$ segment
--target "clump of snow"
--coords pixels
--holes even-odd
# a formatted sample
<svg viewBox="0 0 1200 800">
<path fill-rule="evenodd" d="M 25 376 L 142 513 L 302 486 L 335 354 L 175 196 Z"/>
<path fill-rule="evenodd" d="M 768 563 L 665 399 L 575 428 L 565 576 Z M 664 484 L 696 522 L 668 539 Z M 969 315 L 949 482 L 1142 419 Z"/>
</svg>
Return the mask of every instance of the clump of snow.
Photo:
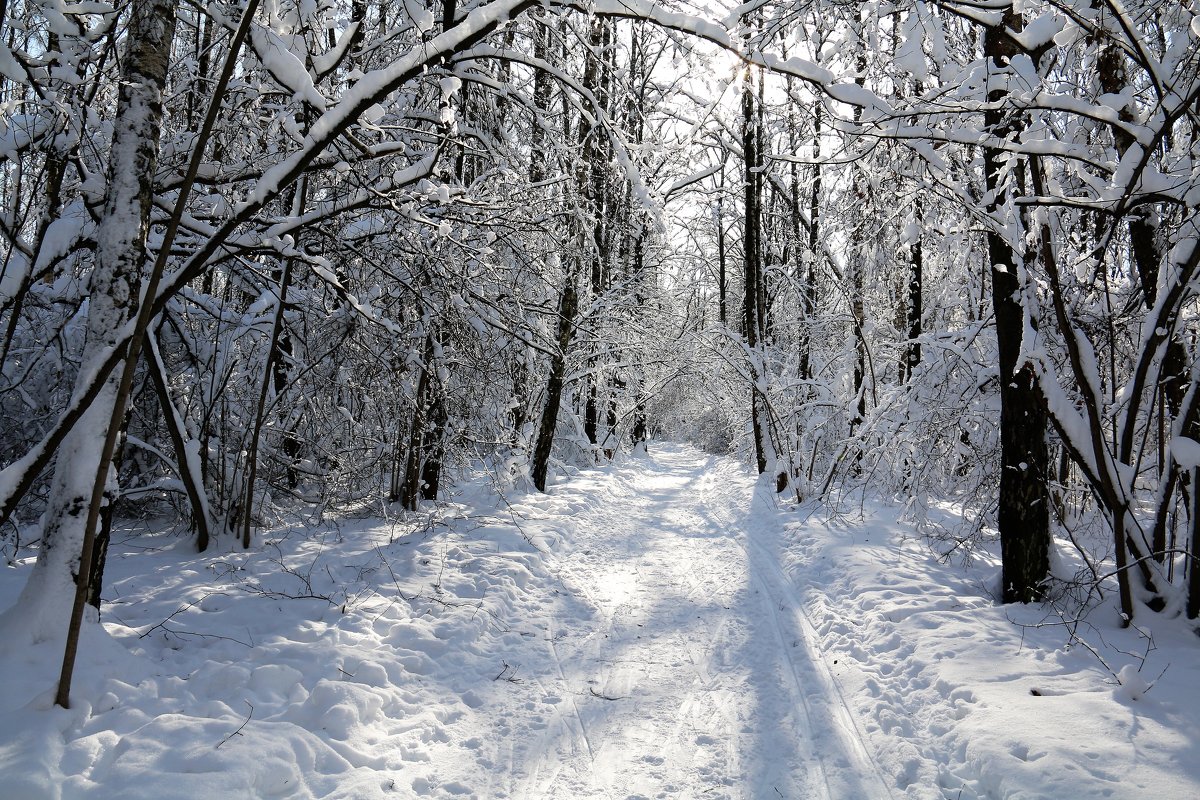
<svg viewBox="0 0 1200 800">
<path fill-rule="evenodd" d="M 443 103 L 448 102 L 461 87 L 462 83 L 461 79 L 456 76 L 447 76 L 439 79 L 439 86 L 441 93 L 441 100 Z"/>
<path fill-rule="evenodd" d="M 917 12 L 913 11 L 905 15 L 902 25 L 902 40 L 896 51 L 895 59 L 896 64 L 913 76 L 918 82 L 923 82 L 929 79 L 930 74 L 922 45 L 923 37 L 923 27 Z"/>
<path fill-rule="evenodd" d="M 435 24 L 435 18 L 433 13 L 418 2 L 414 0 L 405 0 L 404 6 L 410 17 L 415 27 L 422 33 L 427 33 L 433 29 Z"/>
<path fill-rule="evenodd" d="M 1194 469 L 1200 466 L 1200 443 L 1188 437 L 1179 436 L 1170 439 L 1170 449 L 1173 460 L 1184 470 Z"/>
<path fill-rule="evenodd" d="M 256 55 L 263 65 L 278 82 L 290 91 L 297 100 L 308 103 L 318 110 L 324 112 L 327 108 L 327 100 L 316 88 L 312 77 L 303 63 L 274 31 L 258 25 L 252 25 L 250 32 L 250 39 Z"/>
<path fill-rule="evenodd" d="M 1066 27 L 1066 18 L 1053 12 L 1048 12 L 1042 14 L 1026 24 L 1021 31 L 1016 32 L 1014 36 L 1024 49 L 1030 51 L 1036 50 L 1051 43 Z"/>
<path fill-rule="evenodd" d="M 1130 663 L 1121 668 L 1117 675 L 1119 685 L 1114 694 L 1119 699 L 1124 699 L 1130 701 L 1140 701 L 1146 693 L 1153 686 L 1152 682 L 1146 680 L 1140 671 L 1137 665 Z"/>
<path fill-rule="evenodd" d="M 366 109 L 359 117 L 360 122 L 365 125 L 374 125 L 382 119 L 385 113 L 385 109 L 379 104 L 373 104 Z"/>
</svg>

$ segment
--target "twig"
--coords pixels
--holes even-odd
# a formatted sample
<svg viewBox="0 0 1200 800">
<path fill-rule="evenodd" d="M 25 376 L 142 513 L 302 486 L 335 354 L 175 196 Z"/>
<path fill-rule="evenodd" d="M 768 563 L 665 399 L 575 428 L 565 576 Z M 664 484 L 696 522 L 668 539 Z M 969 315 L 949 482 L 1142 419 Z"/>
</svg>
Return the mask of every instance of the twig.
<svg viewBox="0 0 1200 800">
<path fill-rule="evenodd" d="M 511 666 L 506 662 L 502 662 L 503 667 L 500 673 L 495 676 L 493 680 L 496 681 L 503 679 L 508 682 L 519 684 L 524 682 L 516 676 L 516 669 Z"/>
<path fill-rule="evenodd" d="M 241 645 L 249 649 L 253 649 L 253 644 L 241 640 L 233 637 L 215 634 L 204 633 L 181 630 L 173 630 L 163 627 L 164 635 L 189 636 L 205 639 L 215 639 L 231 641 Z"/>
<path fill-rule="evenodd" d="M 252 718 L 254 707 L 249 701 L 244 701 L 250 710 L 246 718 L 238 728 L 229 734 L 216 745 L 214 749 L 218 749 L 224 744 L 234 737 L 242 735 L 241 732 Z"/>
</svg>

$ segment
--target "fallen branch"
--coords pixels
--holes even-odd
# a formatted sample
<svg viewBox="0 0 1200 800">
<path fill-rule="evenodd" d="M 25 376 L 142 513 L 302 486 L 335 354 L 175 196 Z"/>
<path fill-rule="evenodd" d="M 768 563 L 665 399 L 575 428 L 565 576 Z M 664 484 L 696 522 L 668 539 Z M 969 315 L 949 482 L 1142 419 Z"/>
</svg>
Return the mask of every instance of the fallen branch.
<svg viewBox="0 0 1200 800">
<path fill-rule="evenodd" d="M 214 749 L 218 749 L 235 736 L 242 735 L 241 732 L 252 718 L 254 706 L 247 701 L 244 701 L 250 710 L 246 718 L 238 728 L 229 734 L 216 745 Z"/>
</svg>

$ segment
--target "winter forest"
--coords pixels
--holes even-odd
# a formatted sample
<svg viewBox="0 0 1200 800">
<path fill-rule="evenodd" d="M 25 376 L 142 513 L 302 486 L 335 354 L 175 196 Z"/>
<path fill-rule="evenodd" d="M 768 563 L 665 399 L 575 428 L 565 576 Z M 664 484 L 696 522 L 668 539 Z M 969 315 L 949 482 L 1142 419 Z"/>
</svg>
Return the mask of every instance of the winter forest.
<svg viewBox="0 0 1200 800">
<path fill-rule="evenodd" d="M 1200 4 L 1194 0 L 753 0 L 741 5 L 649 0 L 0 0 L 0 763 L 0 797 L 955 798 L 1188 797 L 1200 794 L 1200 214 Z"/>
</svg>

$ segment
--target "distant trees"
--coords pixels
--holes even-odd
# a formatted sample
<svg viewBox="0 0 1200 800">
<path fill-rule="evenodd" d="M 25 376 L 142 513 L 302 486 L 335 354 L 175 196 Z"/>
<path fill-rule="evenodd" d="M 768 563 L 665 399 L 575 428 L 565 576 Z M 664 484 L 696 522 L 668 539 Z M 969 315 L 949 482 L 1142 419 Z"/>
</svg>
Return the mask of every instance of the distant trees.
<svg viewBox="0 0 1200 800">
<path fill-rule="evenodd" d="M 1110 551 L 1124 614 L 1133 615 L 1135 594 L 1155 608 L 1182 608 L 1192 556 L 1179 525 L 1191 525 L 1188 468 L 1175 469 L 1173 452 L 1191 452 L 1192 406 L 1182 400 L 1192 384 L 1187 338 L 1194 314 L 1195 175 L 1188 166 L 1195 147 L 1193 109 L 1200 86 L 1195 62 L 1184 55 L 1197 37 L 1190 12 L 1149 3 L 1120 7 L 1101 2 L 1069 8 L 1034 2 L 982 10 L 951 3 L 860 4 L 843 18 L 840 5 L 815 2 L 782 6 L 747 34 L 680 21 L 635 3 L 627 8 L 734 49 L 775 75 L 777 98 L 790 78 L 807 87 L 813 122 L 807 149 L 781 135 L 788 113 L 766 114 L 763 167 L 745 176 L 743 186 L 783 186 L 794 158 L 815 161 L 819 171 L 809 182 L 819 213 L 808 213 L 809 255 L 820 269 L 792 307 L 784 284 L 747 272 L 743 298 L 767 289 L 770 320 L 766 402 L 786 440 L 798 493 L 823 495 L 868 476 L 906 494 L 989 489 L 1004 542 L 1003 596 L 1010 601 L 1041 597 L 1048 579 L 1049 513 L 1069 532 L 1081 524 L 1061 498 L 1082 492 L 1098 501 L 1112 531 Z M 741 375 L 752 430 L 763 385 L 757 376 Z M 850 328 L 823 347 L 799 336 L 801 329 L 830 331 L 834 319 Z M 839 405 L 856 421 L 849 436 L 833 433 L 828 410 Z M 772 252 L 749 227 L 739 246 L 749 255 Z M 1078 552 L 1089 582 L 1105 574 L 1095 555 Z M 925 225 L 915 232 L 895 209 L 914 209 Z M 795 30 L 782 46 L 752 32 Z M 741 204 L 749 219 L 757 216 L 757 190 Z M 907 297 L 895 268 L 906 261 L 910 270 Z M 904 363 L 897 382 L 877 365 Z M 787 358 L 799 349 L 808 367 L 792 369 Z M 784 244 L 783 227 L 762 235 Z"/>
<path fill-rule="evenodd" d="M 644 129 L 655 93 L 647 91 L 648 30 L 593 17 L 583 33 L 551 16 L 532 18 L 491 36 L 529 4 L 503 1 L 442 9 L 441 20 L 371 2 L 250 5 L 245 49 L 231 54 L 234 21 L 199 9 L 180 10 L 180 35 L 164 34 L 163 117 L 152 120 L 165 156 L 121 167 L 121 176 L 140 176 L 146 220 L 125 225 L 127 236 L 148 238 L 145 256 L 132 244 L 121 252 L 134 279 L 156 258 L 167 268 L 160 291 L 141 306 L 154 311 L 143 366 L 134 376 L 128 432 L 104 506 L 167 499 L 192 518 L 201 548 L 223 530 L 248 538 L 280 502 L 346 502 L 383 489 L 408 508 L 436 496 L 450 470 L 480 458 L 519 473 L 532 464 L 535 483 L 544 487 L 562 399 L 591 436 L 590 453 L 613 452 L 646 424 L 638 351 L 639 309 L 656 294 L 643 270 L 655 235 L 637 166 L 648 157 L 622 143 Z M 134 40 L 123 19 L 129 10 L 53 9 L 15 4 L 6 19 L 10 36 L 5 194 L 14 224 L 5 230 L 3 401 L 10 416 L 39 422 L 4 430 L 5 479 L 0 489 L 0 520 L 20 537 L 23 522 L 47 506 L 86 510 L 87 498 L 45 481 L 53 461 L 84 490 L 96 470 L 69 468 L 75 440 L 92 440 L 106 428 L 96 396 L 118 375 L 131 328 L 104 315 L 102 176 L 119 163 L 103 132 L 132 113 L 114 105 L 121 84 L 109 51 Z M 157 250 L 175 205 L 184 211 L 169 251 Z M 215 127 L 202 135 L 207 86 L 217 90 Z M 117 292 L 127 321 L 139 309 L 135 283 Z M 227 90 L 216 84 L 215 71 L 233 57 L 239 76 Z M 207 144 L 208 156 L 191 184 L 186 165 Z M 633 346 L 614 350 L 603 342 L 624 327 Z M 548 432 L 535 442 L 527 426 L 537 410 Z M 80 558 L 74 539 L 59 550 L 68 562 Z M 477 393 L 481 386 L 511 386 L 511 394 Z M 577 324 L 587 325 L 586 347 L 573 338 Z"/>
</svg>

